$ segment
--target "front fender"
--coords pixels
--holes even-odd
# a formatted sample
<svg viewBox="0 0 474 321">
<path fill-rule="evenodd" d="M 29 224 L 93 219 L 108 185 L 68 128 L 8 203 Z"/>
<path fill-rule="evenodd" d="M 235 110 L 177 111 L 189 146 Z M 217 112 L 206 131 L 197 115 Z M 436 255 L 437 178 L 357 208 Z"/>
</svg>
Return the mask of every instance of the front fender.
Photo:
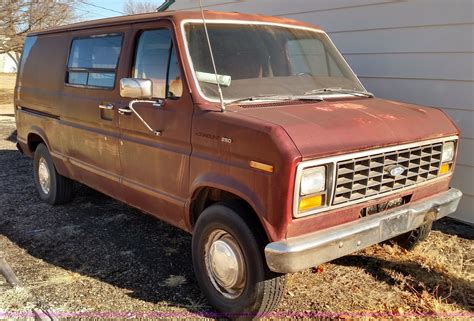
<svg viewBox="0 0 474 321">
<path fill-rule="evenodd" d="M 191 185 L 191 197 L 186 204 L 187 223 L 190 227 L 192 225 L 191 218 L 191 202 L 202 188 L 213 188 L 225 191 L 234 194 L 249 204 L 254 210 L 265 229 L 267 231 L 266 222 L 264 219 L 265 208 L 263 202 L 251 188 L 247 184 L 232 177 L 211 173 L 206 173 L 197 177 Z"/>
</svg>

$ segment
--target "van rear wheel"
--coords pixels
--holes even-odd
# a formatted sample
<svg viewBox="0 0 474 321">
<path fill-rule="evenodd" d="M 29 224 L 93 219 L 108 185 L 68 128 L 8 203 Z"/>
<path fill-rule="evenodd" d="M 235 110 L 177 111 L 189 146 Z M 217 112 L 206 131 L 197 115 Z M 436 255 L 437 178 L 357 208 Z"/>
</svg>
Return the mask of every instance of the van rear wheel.
<svg viewBox="0 0 474 321">
<path fill-rule="evenodd" d="M 210 304 L 225 316 L 234 319 L 242 317 L 246 319 L 260 316 L 275 309 L 284 295 L 286 284 L 286 275 L 278 274 L 270 271 L 267 266 L 263 251 L 265 244 L 262 233 L 245 219 L 245 214 L 249 215 L 247 208 L 238 202 L 224 202 L 210 206 L 200 215 L 194 230 L 192 244 L 192 254 L 195 273 L 200 287 Z"/>
<path fill-rule="evenodd" d="M 63 204 L 69 202 L 72 198 L 72 188 L 73 182 L 69 179 L 57 173 L 56 169 L 52 160 L 52 158 L 45 144 L 42 143 L 37 146 L 34 156 L 34 172 L 35 184 L 40 197 L 46 203 L 53 205 Z"/>
</svg>

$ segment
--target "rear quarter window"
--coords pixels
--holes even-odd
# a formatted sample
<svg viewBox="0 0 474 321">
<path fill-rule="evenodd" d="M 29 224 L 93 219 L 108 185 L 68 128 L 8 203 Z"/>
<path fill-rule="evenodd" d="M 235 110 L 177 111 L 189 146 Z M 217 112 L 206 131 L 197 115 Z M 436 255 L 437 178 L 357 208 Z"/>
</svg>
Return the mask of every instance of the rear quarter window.
<svg viewBox="0 0 474 321">
<path fill-rule="evenodd" d="M 37 37 L 35 36 L 30 36 L 25 39 L 25 40 L 22 53 L 18 74 L 21 78 L 26 61 L 27 61 L 33 47 L 36 43 L 37 41 Z"/>
<path fill-rule="evenodd" d="M 68 60 L 66 82 L 67 84 L 91 87 L 104 88 L 114 88 L 117 67 L 121 51 L 123 35 L 107 35 L 73 39 Z"/>
</svg>

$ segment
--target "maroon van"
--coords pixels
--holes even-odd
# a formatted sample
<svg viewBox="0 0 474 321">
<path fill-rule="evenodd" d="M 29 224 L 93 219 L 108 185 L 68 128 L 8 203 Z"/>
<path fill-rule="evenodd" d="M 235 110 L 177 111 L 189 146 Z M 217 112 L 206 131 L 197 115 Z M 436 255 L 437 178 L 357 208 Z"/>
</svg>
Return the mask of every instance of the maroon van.
<svg viewBox="0 0 474 321">
<path fill-rule="evenodd" d="M 81 23 L 29 34 L 25 43 L 15 93 L 15 104 L 19 150 L 34 159 L 35 182 L 40 198 L 51 205 L 70 202 L 72 181 L 78 181 L 193 234 L 192 258 L 198 282 L 209 303 L 221 312 L 260 315 L 275 308 L 284 294 L 286 274 L 313 267 L 389 239 L 409 249 L 427 238 L 433 221 L 454 212 L 462 195 L 460 191 L 449 187 L 459 144 L 459 129 L 441 110 L 376 98 L 366 90 L 324 31 L 315 26 L 283 18 L 206 11 L 206 25 L 200 12 L 171 12 L 129 16 Z"/>
</svg>

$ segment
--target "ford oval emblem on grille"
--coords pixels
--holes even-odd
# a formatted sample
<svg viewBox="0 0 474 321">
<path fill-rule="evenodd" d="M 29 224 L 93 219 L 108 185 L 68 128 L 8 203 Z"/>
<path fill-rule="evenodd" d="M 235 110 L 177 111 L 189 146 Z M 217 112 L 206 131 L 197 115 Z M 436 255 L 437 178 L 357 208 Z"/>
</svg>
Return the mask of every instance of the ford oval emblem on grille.
<svg viewBox="0 0 474 321">
<path fill-rule="evenodd" d="M 402 175 L 405 171 L 407 169 L 402 166 L 398 165 L 395 165 L 387 168 L 387 172 L 393 177 L 396 177 Z"/>
</svg>

